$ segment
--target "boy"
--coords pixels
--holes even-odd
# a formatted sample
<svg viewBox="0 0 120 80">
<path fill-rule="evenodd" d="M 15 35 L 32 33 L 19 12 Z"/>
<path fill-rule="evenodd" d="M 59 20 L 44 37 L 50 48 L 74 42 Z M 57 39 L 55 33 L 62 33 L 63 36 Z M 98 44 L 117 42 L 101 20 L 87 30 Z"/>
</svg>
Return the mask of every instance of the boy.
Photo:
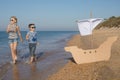
<svg viewBox="0 0 120 80">
<path fill-rule="evenodd" d="M 35 24 L 30 24 L 28 25 L 29 31 L 26 36 L 26 40 L 28 41 L 29 45 L 30 57 L 31 55 L 30 59 L 30 63 L 33 63 L 31 62 L 35 61 L 35 53 L 37 42 L 37 32 L 35 30 L 36 26 L 35 28 Z"/>
</svg>

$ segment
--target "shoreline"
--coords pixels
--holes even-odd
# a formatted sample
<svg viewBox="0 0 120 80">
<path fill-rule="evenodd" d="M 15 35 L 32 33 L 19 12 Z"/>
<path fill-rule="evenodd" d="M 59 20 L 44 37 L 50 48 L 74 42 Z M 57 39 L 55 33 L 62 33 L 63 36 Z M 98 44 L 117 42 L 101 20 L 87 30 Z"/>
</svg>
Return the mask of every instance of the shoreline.
<svg viewBox="0 0 120 80">
<path fill-rule="evenodd" d="M 115 44 L 114 42 L 111 49 L 111 56 L 109 61 L 104 61 L 96 62 L 92 63 L 80 64 L 79 65 L 75 63 L 72 57 L 69 58 L 69 62 L 62 68 L 56 73 L 52 74 L 54 75 L 49 76 L 48 80 L 119 80 L 120 78 L 120 57 L 119 59 L 120 55 L 120 50 L 119 52 L 120 44 L 119 46 L 120 42 L 120 29 L 107 29 L 103 30 L 95 30 L 93 33 L 92 40 L 93 44 L 93 48 L 96 48 L 100 46 L 100 44 L 104 42 L 107 38 L 111 36 L 116 36 L 117 34 L 118 38 L 116 42 L 115 40 Z M 86 44 L 86 43 L 91 41 L 89 36 L 81 38 L 79 34 L 76 35 L 75 35 L 67 42 L 66 46 L 78 46 L 80 48 L 85 49 L 89 49 L 91 46 L 91 44 Z M 87 39 L 88 41 L 85 40 Z"/>
<path fill-rule="evenodd" d="M 69 40 L 69 38 L 71 38 L 72 34 L 75 34 L 75 33 L 71 33 L 71 34 L 67 33 L 65 35 L 67 35 L 67 36 L 65 36 L 65 38 L 64 37 L 61 37 L 62 38 L 56 39 L 56 38 L 53 38 L 53 39 L 56 39 L 55 42 L 52 42 L 50 44 L 52 44 L 53 47 L 51 47 L 51 49 L 46 49 L 46 50 L 43 50 L 43 47 L 41 48 L 41 45 L 39 46 L 38 47 L 36 51 L 37 54 L 36 55 L 37 55 L 37 57 L 38 58 L 37 61 L 31 64 L 27 64 L 25 63 L 26 59 L 28 59 L 28 54 L 27 53 L 28 53 L 28 49 L 26 48 L 26 45 L 25 45 L 25 49 L 22 49 L 22 51 L 18 51 L 20 53 L 18 54 L 20 56 L 20 61 L 16 65 L 10 64 L 10 63 L 7 63 L 5 65 L 3 65 L 0 67 L 1 69 L 0 69 L 0 80 L 8 80 L 9 79 L 9 80 L 47 80 L 48 77 L 52 74 L 56 73 L 58 70 L 61 69 L 68 61 L 67 59 L 68 59 L 68 57 L 70 56 L 70 54 L 68 54 L 66 55 L 66 52 L 64 51 L 64 47 L 66 42 L 67 42 L 67 40 Z M 64 33 L 62 33 L 64 35 Z M 53 49 L 55 47 L 55 49 Z M 19 54 L 21 54 L 21 56 Z M 50 45 L 49 46 L 50 47 Z M 46 47 L 44 46 L 46 48 Z M 44 34 L 43 35 L 44 35 Z M 24 59 L 25 59 L 25 60 Z"/>
</svg>

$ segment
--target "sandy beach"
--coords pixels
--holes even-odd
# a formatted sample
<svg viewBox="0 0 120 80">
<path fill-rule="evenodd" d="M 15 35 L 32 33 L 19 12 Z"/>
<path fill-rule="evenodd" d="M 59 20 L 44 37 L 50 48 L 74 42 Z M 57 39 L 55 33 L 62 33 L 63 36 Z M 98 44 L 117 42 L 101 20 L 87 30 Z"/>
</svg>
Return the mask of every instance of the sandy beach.
<svg viewBox="0 0 120 80">
<path fill-rule="evenodd" d="M 120 56 L 120 34 L 120 29 L 110 28 L 112 29 L 104 29 L 94 30 L 92 36 L 81 37 L 78 33 L 65 42 L 67 40 L 60 40 L 60 44 L 58 49 L 51 51 L 41 52 L 40 50 L 40 54 L 38 49 L 37 54 L 38 59 L 37 62 L 36 62 L 32 64 L 27 64 L 23 61 L 19 62 L 15 65 L 11 65 L 10 63 L 7 63 L 2 66 L 0 66 L 0 80 L 119 80 L 120 78 Z M 91 63 L 81 64 L 76 64 L 72 57 L 71 53 L 67 52 L 65 52 L 64 47 L 67 46 L 77 46 L 80 48 L 84 49 L 97 48 L 109 37 L 111 37 L 112 36 L 118 36 L 118 37 L 117 41 L 114 42 L 111 49 L 111 56 L 109 61 L 103 61 Z"/>
<path fill-rule="evenodd" d="M 93 33 L 92 37 L 88 36 L 86 37 L 80 37 L 80 35 L 79 34 L 74 36 L 70 39 L 66 45 L 67 46 L 78 46 L 78 47 L 83 49 L 87 49 L 91 48 L 91 45 L 93 49 L 94 48 L 98 48 L 108 37 L 114 36 L 118 36 L 118 37 L 117 41 L 114 42 L 111 49 L 111 56 L 109 61 L 103 61 L 91 63 L 81 64 L 76 64 L 72 57 L 68 58 L 69 62 L 62 68 L 56 73 L 52 74 L 54 75 L 49 76 L 49 79 L 47 80 L 120 80 L 120 29 L 116 28 L 112 28 L 110 29 L 104 29 L 94 30 Z M 70 54 L 69 52 L 68 54 Z M 92 42 L 92 45 L 91 44 Z"/>
</svg>

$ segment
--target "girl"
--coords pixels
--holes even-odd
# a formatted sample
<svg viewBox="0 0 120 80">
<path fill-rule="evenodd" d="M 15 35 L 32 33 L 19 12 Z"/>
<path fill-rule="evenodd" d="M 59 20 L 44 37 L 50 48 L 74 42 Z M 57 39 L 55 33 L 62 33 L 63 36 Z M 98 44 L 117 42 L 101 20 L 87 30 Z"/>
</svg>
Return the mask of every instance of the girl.
<svg viewBox="0 0 120 80">
<path fill-rule="evenodd" d="M 14 64 L 16 64 L 17 58 L 17 50 L 18 40 L 18 36 L 19 35 L 21 42 L 23 42 L 23 41 L 20 31 L 19 26 L 17 24 L 17 18 L 14 16 L 13 15 L 10 19 L 10 24 L 8 26 L 6 30 L 9 35 L 8 40 L 9 38 L 9 45 L 11 50 L 12 58 L 13 61 L 11 62 Z M 17 36 L 17 32 L 19 34 Z"/>
</svg>

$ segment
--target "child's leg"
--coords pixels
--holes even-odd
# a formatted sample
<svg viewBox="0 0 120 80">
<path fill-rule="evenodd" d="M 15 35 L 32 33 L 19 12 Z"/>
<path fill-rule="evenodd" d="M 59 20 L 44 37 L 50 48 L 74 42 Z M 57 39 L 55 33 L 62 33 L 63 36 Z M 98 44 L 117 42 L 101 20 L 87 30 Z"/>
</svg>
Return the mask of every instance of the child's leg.
<svg viewBox="0 0 120 80">
<path fill-rule="evenodd" d="M 30 57 L 30 63 L 32 60 L 32 43 L 29 43 L 29 47 Z"/>
<path fill-rule="evenodd" d="M 34 61 L 34 57 L 32 56 L 31 55 L 30 62 L 32 63 Z"/>
<path fill-rule="evenodd" d="M 32 53 L 32 45 L 33 44 L 29 43 L 29 47 L 30 57 Z"/>
<path fill-rule="evenodd" d="M 12 57 L 13 62 L 15 62 L 15 57 L 13 48 L 14 46 L 12 42 L 10 45 L 10 46 Z"/>
<path fill-rule="evenodd" d="M 17 60 L 17 42 L 12 43 L 14 44 L 14 45 L 13 49 L 15 58 L 13 59 Z"/>
<path fill-rule="evenodd" d="M 33 51 L 32 55 L 33 57 L 33 61 L 35 61 L 35 54 L 36 48 L 36 44 L 33 44 Z"/>
<path fill-rule="evenodd" d="M 30 62 L 33 62 L 35 58 L 35 56 L 36 44 L 30 44 L 30 49 L 29 47 L 30 51 L 30 56 L 31 54 Z"/>
</svg>

